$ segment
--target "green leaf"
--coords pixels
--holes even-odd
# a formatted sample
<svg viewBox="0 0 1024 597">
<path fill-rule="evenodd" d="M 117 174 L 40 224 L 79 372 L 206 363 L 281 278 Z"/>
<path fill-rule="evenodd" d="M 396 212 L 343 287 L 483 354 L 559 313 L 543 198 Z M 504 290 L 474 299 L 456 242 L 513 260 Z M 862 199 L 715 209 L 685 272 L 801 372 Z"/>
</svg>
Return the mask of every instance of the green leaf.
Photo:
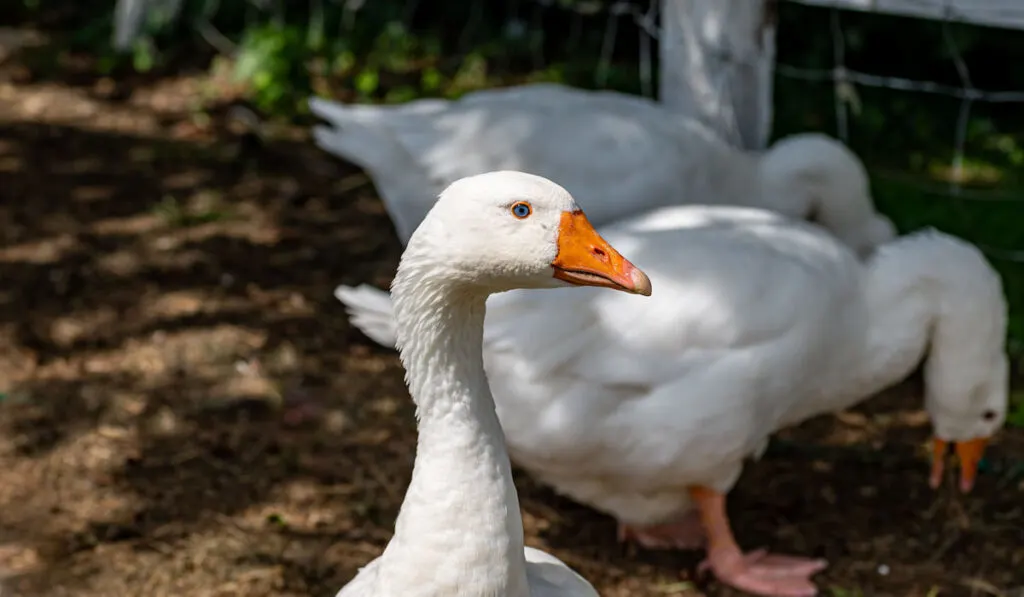
<svg viewBox="0 0 1024 597">
<path fill-rule="evenodd" d="M 440 88 L 442 80 L 442 76 L 439 70 L 433 67 L 428 67 L 421 73 L 421 86 L 424 91 L 435 91 Z"/>
<path fill-rule="evenodd" d="M 367 69 L 362 71 L 356 76 L 355 83 L 356 89 L 361 93 L 365 95 L 369 95 L 376 91 L 379 84 L 379 76 L 376 70 Z"/>
</svg>

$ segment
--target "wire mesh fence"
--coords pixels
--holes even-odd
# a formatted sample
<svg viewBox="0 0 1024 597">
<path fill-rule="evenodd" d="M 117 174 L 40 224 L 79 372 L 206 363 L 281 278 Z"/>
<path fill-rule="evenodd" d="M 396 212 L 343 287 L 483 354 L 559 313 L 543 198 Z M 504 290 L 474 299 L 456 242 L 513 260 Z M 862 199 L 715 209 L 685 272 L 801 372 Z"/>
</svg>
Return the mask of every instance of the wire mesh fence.
<svg viewBox="0 0 1024 597">
<path fill-rule="evenodd" d="M 950 131 L 949 140 L 953 149 L 946 193 L 950 199 L 988 201 L 1020 201 L 1024 199 L 1019 192 L 998 189 L 983 191 L 965 189 L 963 185 L 967 135 L 972 109 L 976 104 L 993 103 L 1024 103 L 1024 89 L 1008 90 L 988 90 L 978 88 L 973 82 L 969 65 L 963 56 L 951 32 L 951 26 L 966 23 L 970 15 L 957 10 L 951 2 L 920 0 L 921 5 L 945 5 L 940 18 L 935 19 L 941 28 L 944 49 L 956 71 L 960 85 L 952 85 L 926 80 L 877 75 L 848 68 L 845 60 L 846 43 L 842 22 L 842 11 L 835 7 L 830 8 L 830 28 L 833 45 L 833 66 L 829 69 L 810 69 L 783 63 L 776 64 L 777 76 L 801 80 L 830 83 L 834 89 L 835 125 L 838 136 L 844 140 L 849 138 L 851 104 L 856 104 L 856 86 L 879 88 L 911 93 L 941 96 L 954 99 L 959 103 L 957 118 Z M 1024 263 L 1024 250 L 983 246 L 992 257 Z M 1024 3 L 995 7 L 1008 14 L 1006 22 L 1019 24 L 1024 28 Z M 919 184 L 922 189 L 932 193 L 940 191 L 935 185 Z M 1024 43 L 1024 31 L 1019 36 Z"/>
</svg>

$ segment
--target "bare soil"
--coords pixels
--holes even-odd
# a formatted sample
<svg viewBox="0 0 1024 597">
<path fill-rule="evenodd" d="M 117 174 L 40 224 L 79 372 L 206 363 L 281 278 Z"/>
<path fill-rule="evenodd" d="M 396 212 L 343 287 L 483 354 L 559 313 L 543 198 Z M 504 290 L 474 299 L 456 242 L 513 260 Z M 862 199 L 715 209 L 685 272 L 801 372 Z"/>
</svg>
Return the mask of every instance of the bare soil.
<svg viewBox="0 0 1024 597">
<path fill-rule="evenodd" d="M 339 283 L 388 284 L 401 250 L 372 185 L 358 170 L 319 152 L 299 130 L 272 130 L 261 140 L 218 109 L 210 120 L 196 109 L 209 82 L 193 77 L 130 82 L 101 79 L 47 81 L 8 63 L 0 80 L 0 594 L 19 596 L 331 596 L 386 543 L 411 470 L 415 435 L 412 412 L 396 357 L 351 329 L 331 290 Z M 852 413 L 817 420 L 782 435 L 763 460 L 750 466 L 730 499 L 733 519 L 742 544 L 829 557 L 833 565 L 819 577 L 825 595 L 1024 596 L 1024 431 L 1008 429 L 991 451 L 976 492 L 960 497 L 950 485 L 935 492 L 927 489 L 926 422 L 918 383 L 910 381 Z M 735 594 L 695 575 L 698 553 L 639 551 L 616 544 L 613 520 L 557 496 L 518 474 L 529 543 L 549 549 L 588 577 L 604 595 Z"/>
</svg>

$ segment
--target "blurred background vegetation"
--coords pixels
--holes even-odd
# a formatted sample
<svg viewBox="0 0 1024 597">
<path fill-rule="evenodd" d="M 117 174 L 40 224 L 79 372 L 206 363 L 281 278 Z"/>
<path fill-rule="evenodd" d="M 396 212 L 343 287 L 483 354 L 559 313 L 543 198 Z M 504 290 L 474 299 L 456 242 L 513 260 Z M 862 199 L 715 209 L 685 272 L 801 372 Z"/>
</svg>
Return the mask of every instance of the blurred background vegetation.
<svg viewBox="0 0 1024 597">
<path fill-rule="evenodd" d="M 460 3 L 443 0 L 186 0 L 177 18 L 154 10 L 130 52 L 117 53 L 112 49 L 113 1 L 16 0 L 8 21 L 46 31 L 55 41 L 33 54 L 33 76 L 60 78 L 156 78 L 201 70 L 213 73 L 209 89 L 195 100 L 195 118 L 201 121 L 212 107 L 227 99 L 244 101 L 265 119 L 308 125 L 305 100 L 312 93 L 347 101 L 401 102 L 420 97 L 453 97 L 480 88 L 536 81 L 562 82 L 586 88 L 603 87 L 634 93 L 644 91 L 640 69 L 642 31 L 628 14 L 617 18 L 614 47 L 610 47 L 608 0 L 510 0 Z M 870 166 L 877 203 L 905 231 L 931 225 L 980 243 L 1004 276 L 1012 307 L 1010 347 L 1019 357 L 1024 351 L 1024 168 L 1024 110 L 1020 104 L 974 103 L 966 131 L 964 167 L 955 181 L 952 167 L 959 99 L 912 92 L 857 87 L 842 95 L 849 111 L 849 143 Z M 862 72 L 963 86 L 954 58 L 958 52 L 968 66 L 974 87 L 987 90 L 1024 89 L 1024 32 L 844 11 L 838 15 L 848 67 Z M 779 2 L 778 63 L 826 70 L 835 64 L 835 15 L 832 10 Z M 774 138 L 809 129 L 836 133 L 835 87 L 830 81 L 814 82 L 780 76 L 776 80 Z M 954 181 L 966 190 L 957 197 L 949 192 Z M 648 11 L 648 2 L 635 1 L 637 11 Z"/>
</svg>

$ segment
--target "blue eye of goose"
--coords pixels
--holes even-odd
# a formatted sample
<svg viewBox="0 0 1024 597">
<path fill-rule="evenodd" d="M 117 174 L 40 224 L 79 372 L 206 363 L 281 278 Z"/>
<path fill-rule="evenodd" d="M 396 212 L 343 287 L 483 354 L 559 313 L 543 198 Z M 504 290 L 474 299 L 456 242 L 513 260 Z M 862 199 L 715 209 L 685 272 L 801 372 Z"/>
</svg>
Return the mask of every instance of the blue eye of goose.
<svg viewBox="0 0 1024 597">
<path fill-rule="evenodd" d="M 532 211 L 531 207 L 528 203 L 522 202 L 517 202 L 512 206 L 511 211 L 516 218 L 523 219 L 531 215 Z"/>
</svg>

